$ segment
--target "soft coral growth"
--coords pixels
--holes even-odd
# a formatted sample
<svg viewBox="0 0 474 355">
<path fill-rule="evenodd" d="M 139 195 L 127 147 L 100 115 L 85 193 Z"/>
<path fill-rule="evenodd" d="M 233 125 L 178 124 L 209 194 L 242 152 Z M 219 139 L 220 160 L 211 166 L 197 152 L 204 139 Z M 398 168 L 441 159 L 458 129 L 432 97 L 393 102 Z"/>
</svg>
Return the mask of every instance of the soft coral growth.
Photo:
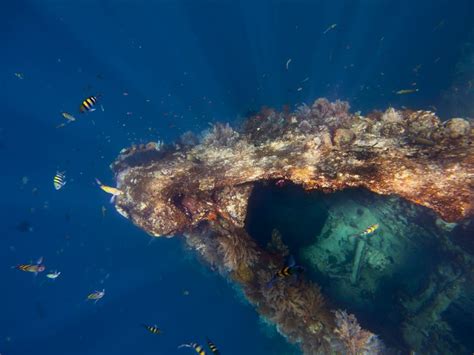
<svg viewBox="0 0 474 355">
<path fill-rule="evenodd" d="M 311 108 L 311 115 L 316 122 L 324 123 L 329 126 L 343 126 L 350 121 L 350 116 L 349 112 L 350 106 L 348 102 L 344 101 L 336 100 L 335 102 L 331 102 L 324 98 L 318 98 L 313 104 Z"/>
<path fill-rule="evenodd" d="M 383 344 L 375 334 L 361 328 L 353 314 L 349 314 L 345 311 L 338 310 L 334 312 L 336 325 L 334 332 L 339 339 L 341 349 L 346 354 L 354 355 L 369 354 L 381 354 L 383 350 Z"/>
<path fill-rule="evenodd" d="M 223 261 L 225 268 L 229 271 L 234 271 L 244 267 L 251 267 L 258 259 L 258 253 L 254 241 L 246 236 L 231 234 L 219 237 L 218 242 L 219 243 L 218 250 L 219 254 L 223 256 Z"/>
<path fill-rule="evenodd" d="M 239 133 L 232 129 L 232 127 L 228 123 L 224 124 L 218 123 L 213 125 L 211 130 L 209 131 L 203 136 L 202 141 L 203 144 L 208 146 L 227 147 L 231 146 L 238 141 L 239 137 Z"/>
<path fill-rule="evenodd" d="M 313 104 L 311 108 L 311 114 L 314 118 L 321 119 L 325 119 L 331 117 L 344 117 L 348 115 L 349 110 L 350 106 L 348 102 L 344 101 L 337 100 L 333 103 L 325 98 L 318 98 Z"/>
</svg>

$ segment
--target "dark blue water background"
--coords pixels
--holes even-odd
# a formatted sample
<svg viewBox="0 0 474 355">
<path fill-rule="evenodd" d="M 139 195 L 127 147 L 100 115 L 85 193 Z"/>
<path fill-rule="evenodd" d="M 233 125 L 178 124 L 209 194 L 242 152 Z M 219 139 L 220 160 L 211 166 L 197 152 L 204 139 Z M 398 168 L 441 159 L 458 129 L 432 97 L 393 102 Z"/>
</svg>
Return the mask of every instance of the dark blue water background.
<svg viewBox="0 0 474 355">
<path fill-rule="evenodd" d="M 239 122 L 241 116 L 264 105 L 280 107 L 308 102 L 320 96 L 349 100 L 355 112 L 390 106 L 421 108 L 439 104 L 444 90 L 449 88 L 463 44 L 473 28 L 474 1 L 225 1 L 124 1 L 4 0 L 0 13 L 0 92 L 1 222 L 0 273 L 2 288 L 0 295 L 0 353 L 5 354 L 157 354 L 190 353 L 190 349 L 176 350 L 178 344 L 212 338 L 225 354 L 284 354 L 294 350 L 280 337 L 268 337 L 255 312 L 226 281 L 200 265 L 193 255 L 185 251 L 179 239 L 150 241 L 149 237 L 115 212 L 104 193 L 94 185 L 94 176 L 113 184 L 109 166 L 122 148 L 134 143 L 162 140 L 170 142 L 186 130 L 200 131 L 215 121 Z M 13 265 L 30 262 L 42 256 L 47 267 L 63 272 L 56 281 L 10 269 Z M 101 94 L 101 108 L 91 114 L 79 115 L 77 109 L 84 96 Z M 61 191 L 55 191 L 51 180 L 57 170 L 66 170 L 68 183 Z M 84 300 L 89 292 L 105 287 L 107 296 L 95 305 Z M 159 337 L 147 333 L 138 324 L 157 323 L 165 333 Z M 63 121 L 64 110 L 80 118 L 64 128 L 54 128 Z M 410 88 L 415 81 L 420 91 L 412 95 L 395 96 L 394 91 Z M 15 227 L 24 220 L 30 222 L 33 232 L 21 232 Z M 338 24 L 334 29 L 322 34 L 331 24 Z M 108 208 L 103 218 L 101 206 Z M 288 71 L 284 64 L 291 58 Z"/>
</svg>

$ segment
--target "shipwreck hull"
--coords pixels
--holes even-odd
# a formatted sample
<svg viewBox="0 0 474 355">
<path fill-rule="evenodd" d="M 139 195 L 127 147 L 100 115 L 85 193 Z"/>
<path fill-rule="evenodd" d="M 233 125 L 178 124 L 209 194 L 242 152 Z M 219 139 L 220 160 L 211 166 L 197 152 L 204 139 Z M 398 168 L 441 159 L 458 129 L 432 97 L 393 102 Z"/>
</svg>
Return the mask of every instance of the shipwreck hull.
<svg viewBox="0 0 474 355">
<path fill-rule="evenodd" d="M 347 104 L 319 99 L 310 107 L 304 105 L 292 113 L 264 109 L 258 114 L 247 119 L 239 133 L 227 125 L 216 125 L 197 143 L 189 133 L 173 146 L 160 147 L 154 143 L 124 149 L 112 166 L 119 189 L 124 193 L 115 199 L 116 210 L 151 235 L 157 237 L 185 236 L 187 244 L 193 248 L 211 265 L 230 277 L 241 286 L 247 298 L 257 309 L 259 313 L 276 324 L 281 333 L 300 345 L 305 353 L 326 353 L 333 351 L 344 353 L 379 352 L 382 345 L 372 333 L 362 330 L 348 314 L 332 313 L 317 286 L 302 279 L 292 282 L 279 282 L 268 288 L 269 279 L 285 264 L 285 247 L 276 245 L 271 252 L 258 246 L 245 231 L 248 199 L 255 183 L 265 181 L 280 184 L 290 182 L 308 190 L 336 191 L 350 187 L 362 187 L 379 194 L 400 196 L 411 202 L 430 208 L 448 222 L 461 221 L 473 216 L 474 138 L 473 121 L 456 118 L 443 123 L 432 112 L 388 109 L 385 113 L 375 112 L 366 117 L 349 113 Z"/>
</svg>

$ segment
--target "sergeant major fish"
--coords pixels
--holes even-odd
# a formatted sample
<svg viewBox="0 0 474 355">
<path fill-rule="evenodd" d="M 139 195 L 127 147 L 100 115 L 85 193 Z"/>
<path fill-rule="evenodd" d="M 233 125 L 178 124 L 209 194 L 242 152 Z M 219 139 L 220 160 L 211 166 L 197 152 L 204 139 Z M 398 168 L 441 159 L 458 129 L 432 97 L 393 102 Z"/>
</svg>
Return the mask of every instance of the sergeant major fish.
<svg viewBox="0 0 474 355">
<path fill-rule="evenodd" d="M 158 325 L 149 325 L 143 324 L 141 325 L 151 333 L 154 334 L 161 334 L 161 330 L 156 326 Z"/>
<path fill-rule="evenodd" d="M 180 348 L 187 347 L 192 348 L 200 355 L 205 355 L 206 353 L 203 347 L 200 345 L 196 343 L 191 343 L 187 344 L 183 344 L 179 346 L 178 345 L 178 349 Z"/>
<path fill-rule="evenodd" d="M 364 236 L 367 236 L 372 234 L 379 228 L 379 224 L 374 224 L 366 228 L 363 232 L 358 235 L 362 237 Z"/>
<path fill-rule="evenodd" d="M 220 353 L 220 352 L 214 343 L 209 340 L 209 338 L 206 338 L 207 343 L 209 348 L 213 354 L 219 355 Z"/>
<path fill-rule="evenodd" d="M 66 179 L 65 181 L 66 175 L 65 177 L 65 172 L 60 172 L 58 171 L 54 177 L 53 179 L 53 183 L 56 190 L 60 190 L 65 184 L 66 186 Z"/>
<path fill-rule="evenodd" d="M 304 272 L 304 268 L 301 266 L 295 264 L 294 258 L 291 255 L 289 259 L 287 265 L 279 270 L 272 278 L 267 284 L 267 287 L 270 288 L 279 280 L 291 276 L 295 275 L 296 276 Z"/>
<path fill-rule="evenodd" d="M 79 110 L 81 113 L 88 112 L 92 112 L 96 110 L 95 105 L 97 103 L 98 97 L 96 96 L 91 96 L 85 99 L 84 99 L 80 106 Z"/>
</svg>

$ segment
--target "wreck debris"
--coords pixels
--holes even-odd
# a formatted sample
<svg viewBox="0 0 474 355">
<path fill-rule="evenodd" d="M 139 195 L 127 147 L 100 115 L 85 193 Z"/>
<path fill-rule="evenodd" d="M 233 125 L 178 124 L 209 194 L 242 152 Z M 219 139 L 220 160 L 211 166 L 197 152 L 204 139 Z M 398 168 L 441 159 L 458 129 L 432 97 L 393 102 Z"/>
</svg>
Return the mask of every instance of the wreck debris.
<svg viewBox="0 0 474 355">
<path fill-rule="evenodd" d="M 472 180 L 474 173 L 473 122 L 461 118 L 444 126 L 433 112 L 389 109 L 384 113 L 375 112 L 364 117 L 359 114 L 350 115 L 348 103 L 339 101 L 332 103 L 325 99 L 319 99 L 310 107 L 304 104 L 294 113 L 265 108 L 245 121 L 242 130 L 238 132 L 227 125 L 215 124 L 199 143 L 183 144 L 156 148 L 149 145 L 136 146 L 122 151 L 112 166 L 122 193 L 115 201 L 116 210 L 151 235 L 170 237 L 177 234 L 184 234 L 187 244 L 198 252 L 206 262 L 239 283 L 248 299 L 263 316 L 277 324 L 279 331 L 293 341 L 298 342 L 306 353 L 326 353 L 334 349 L 340 333 L 332 331 L 346 319 L 354 325 L 355 319 L 341 313 L 339 319 L 330 312 L 317 286 L 302 280 L 280 283 L 271 288 L 264 287 L 283 262 L 283 257 L 260 248 L 244 230 L 248 200 L 254 184 L 260 181 L 289 181 L 308 190 L 335 191 L 350 187 L 362 187 L 379 194 L 397 195 L 415 203 L 432 209 L 448 222 L 458 221 L 473 216 Z M 373 337 L 366 336 L 368 343 Z"/>
<path fill-rule="evenodd" d="M 430 276 L 428 281 L 423 290 L 413 298 L 404 301 L 403 305 L 408 315 L 407 319 L 402 326 L 402 331 L 404 339 L 412 347 L 418 349 L 424 349 L 427 353 L 438 352 L 441 348 L 447 353 L 464 353 L 468 350 L 454 338 L 450 325 L 446 321 L 442 319 L 441 315 L 456 299 L 460 294 L 466 281 L 460 270 L 454 270 L 448 265 L 440 265 L 436 271 Z"/>
<path fill-rule="evenodd" d="M 216 125 L 202 143 L 188 149 L 176 150 L 164 148 L 158 151 L 147 147 L 132 147 L 121 154 L 113 166 L 120 187 L 124 185 L 125 194 L 118 199 L 117 205 L 121 210 L 131 212 L 140 207 L 139 213 L 132 213 L 134 222 L 154 235 L 172 235 L 186 230 L 200 222 L 212 211 L 227 214 L 236 221 L 245 219 L 246 193 L 233 203 L 220 206 L 213 201 L 225 188 L 251 185 L 258 181 L 284 178 L 307 189 L 333 191 L 349 187 L 363 187 L 380 194 L 395 194 L 434 210 L 449 223 L 472 215 L 472 178 L 474 173 L 473 134 L 472 121 L 463 120 L 455 125 L 465 127 L 456 131 L 456 139 L 452 138 L 452 124 L 442 125 L 436 115 L 428 111 L 398 111 L 404 120 L 400 123 L 382 120 L 393 115 L 351 116 L 348 112 L 348 105 L 340 102 L 331 103 L 319 98 L 312 107 L 306 120 L 311 127 L 303 132 L 291 123 L 290 116 L 300 121 L 302 117 L 266 109 L 245 121 L 243 133 L 239 134 L 228 126 Z M 196 211 L 187 214 L 180 202 L 185 196 Z M 238 206 L 240 211 L 225 211 Z M 400 129 L 386 129 L 397 125 Z M 434 144 L 422 144 L 428 141 Z"/>
<path fill-rule="evenodd" d="M 364 258 L 366 241 L 364 238 L 358 238 L 355 254 L 354 259 L 352 270 L 350 278 L 352 284 L 356 284 L 358 280 L 362 259 Z"/>
</svg>

